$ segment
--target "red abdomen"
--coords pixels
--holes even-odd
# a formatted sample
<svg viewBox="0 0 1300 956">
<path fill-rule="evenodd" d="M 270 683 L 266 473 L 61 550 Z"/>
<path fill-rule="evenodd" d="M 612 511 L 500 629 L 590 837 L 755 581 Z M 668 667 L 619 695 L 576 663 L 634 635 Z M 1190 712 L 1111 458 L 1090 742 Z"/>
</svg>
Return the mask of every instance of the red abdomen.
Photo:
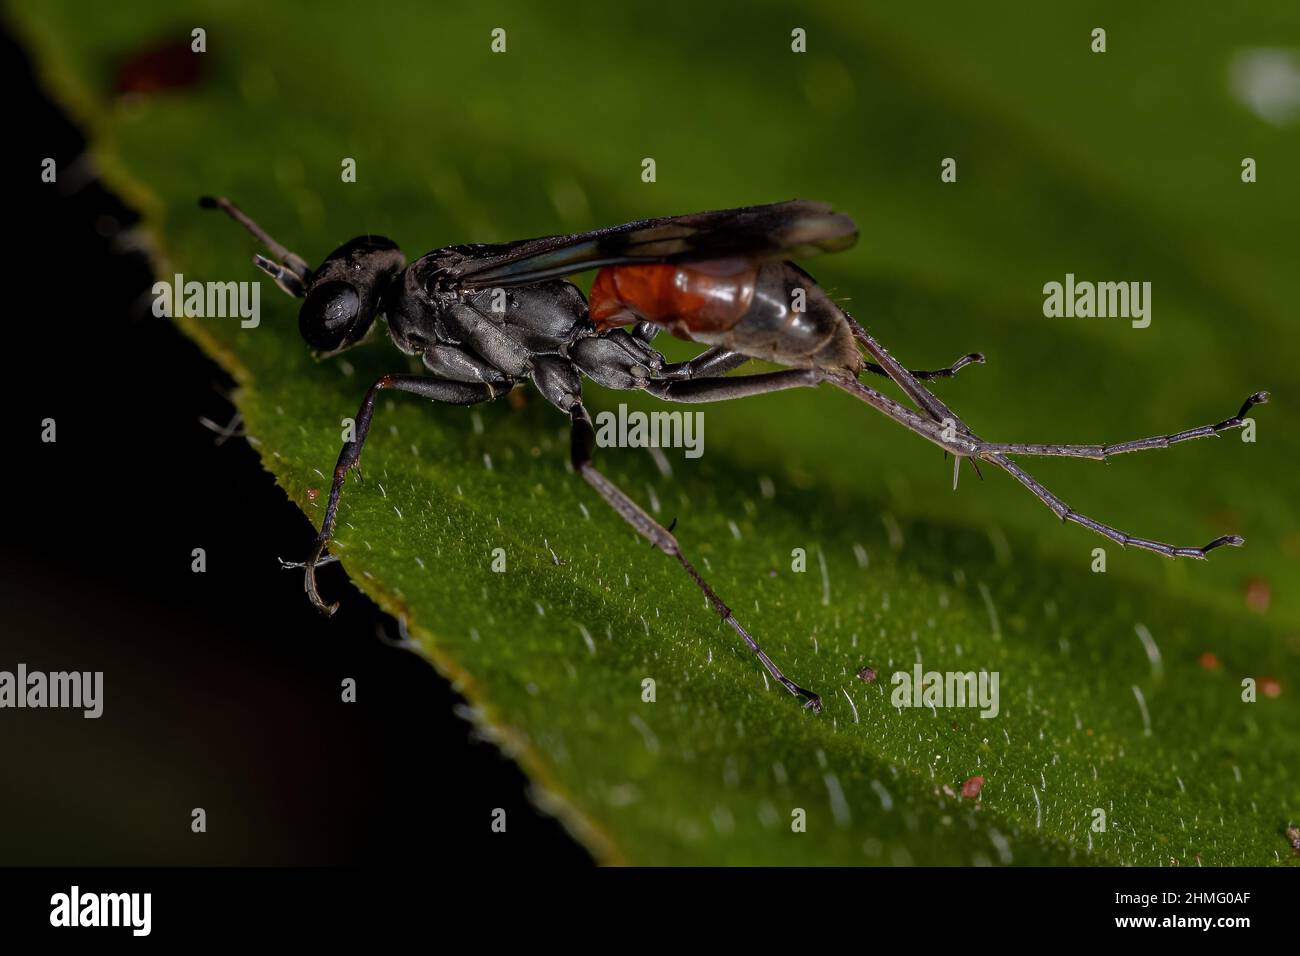
<svg viewBox="0 0 1300 956">
<path fill-rule="evenodd" d="M 744 260 L 693 263 L 689 266 L 661 264 L 623 265 L 602 268 L 597 275 L 589 299 L 589 316 L 599 331 L 644 321 L 650 322 L 681 338 L 691 339 L 691 332 L 718 332 L 734 328 L 752 305 L 758 272 L 756 265 Z"/>
</svg>

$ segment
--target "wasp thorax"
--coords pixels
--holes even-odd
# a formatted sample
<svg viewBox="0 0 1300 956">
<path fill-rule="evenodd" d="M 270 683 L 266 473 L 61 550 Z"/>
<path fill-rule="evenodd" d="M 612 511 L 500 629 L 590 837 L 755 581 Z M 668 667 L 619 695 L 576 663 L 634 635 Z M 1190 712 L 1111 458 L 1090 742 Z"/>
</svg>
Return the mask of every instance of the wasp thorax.
<svg viewBox="0 0 1300 956">
<path fill-rule="evenodd" d="M 434 296 L 445 294 L 452 289 L 453 283 L 451 274 L 444 270 L 435 270 L 424 279 L 424 288 L 427 293 Z"/>
</svg>

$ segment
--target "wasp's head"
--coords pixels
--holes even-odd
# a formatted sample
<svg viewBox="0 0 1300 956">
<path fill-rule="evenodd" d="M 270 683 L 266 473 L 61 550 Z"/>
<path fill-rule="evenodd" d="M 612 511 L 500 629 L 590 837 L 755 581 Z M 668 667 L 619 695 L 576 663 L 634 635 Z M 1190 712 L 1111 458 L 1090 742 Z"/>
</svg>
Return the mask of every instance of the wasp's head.
<svg viewBox="0 0 1300 956">
<path fill-rule="evenodd" d="M 382 236 L 361 236 L 336 249 L 311 276 L 299 315 L 299 331 L 305 341 L 315 350 L 322 353 L 332 353 L 356 344 L 364 338 L 378 313 L 383 311 L 385 296 L 405 264 L 404 256 L 394 242 Z"/>
<path fill-rule="evenodd" d="M 268 248 L 275 259 L 254 255 L 254 264 L 271 277 L 282 290 L 295 297 L 306 297 L 299 314 L 299 332 L 311 347 L 321 353 L 336 352 L 359 343 L 370 329 L 377 314 L 384 309 L 385 298 L 405 266 L 405 259 L 395 243 L 385 237 L 370 235 L 357 237 L 337 249 L 313 272 L 302 257 L 288 250 L 234 204 L 225 198 L 202 197 L 199 206 L 210 209 L 220 209 L 245 228 Z"/>
</svg>

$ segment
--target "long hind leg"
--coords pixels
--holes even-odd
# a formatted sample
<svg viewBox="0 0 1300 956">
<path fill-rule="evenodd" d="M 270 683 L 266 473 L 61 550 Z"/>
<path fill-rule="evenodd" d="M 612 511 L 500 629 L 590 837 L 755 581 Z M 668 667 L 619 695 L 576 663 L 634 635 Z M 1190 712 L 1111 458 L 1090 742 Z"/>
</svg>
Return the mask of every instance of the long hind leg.
<svg viewBox="0 0 1300 956">
<path fill-rule="evenodd" d="M 1071 521 L 1115 541 L 1123 546 L 1133 546 L 1171 557 L 1204 558 L 1209 551 L 1225 545 L 1240 546 L 1244 539 L 1235 535 L 1221 537 L 1201 547 L 1176 546 L 1137 537 L 1096 521 L 1072 509 L 1043 485 L 997 450 L 997 446 L 983 441 L 968 431 L 963 432 L 952 426 L 923 417 L 853 379 L 828 374 L 827 380 L 955 455 L 991 462 L 1006 471 L 1048 506 L 1063 521 Z M 949 422 L 960 422 L 953 417 Z"/>
<path fill-rule="evenodd" d="M 688 361 L 665 366 L 662 371 L 662 377 L 669 380 L 721 376 L 750 361 L 752 357 L 720 347 L 711 347 Z M 970 364 L 984 364 L 986 358 L 980 353 L 969 353 L 960 357 L 948 367 L 934 370 L 905 370 L 907 374 L 919 380 L 929 380 L 954 377 L 958 371 Z M 872 374 L 888 377 L 889 373 L 883 366 L 875 363 L 864 363 L 863 370 Z"/>
<path fill-rule="evenodd" d="M 574 469 L 634 530 L 666 554 L 675 559 L 726 624 L 731 627 L 757 657 L 767 672 L 791 694 L 805 701 L 804 707 L 818 713 L 822 705 L 819 695 L 800 686 L 786 676 L 735 616 L 730 607 L 725 603 L 684 554 L 675 536 L 655 520 L 619 487 L 595 467 L 592 462 L 596 441 L 596 434 L 587 412 L 579 400 L 570 409 L 572 425 L 571 458 Z"/>
<path fill-rule="evenodd" d="M 905 373 L 918 380 L 929 380 L 954 377 L 959 370 L 970 364 L 985 364 L 985 358 L 982 353 L 969 353 L 956 360 L 953 364 L 946 368 L 934 370 L 923 370 L 907 369 Z M 884 366 L 870 362 L 863 365 L 864 370 L 873 374 L 889 378 L 889 372 Z"/>
<path fill-rule="evenodd" d="M 534 360 L 533 381 L 543 396 L 571 418 L 571 462 L 575 473 L 588 483 L 616 513 L 639 534 L 664 553 L 675 559 L 727 625 L 731 627 L 757 657 L 768 673 L 793 695 L 805 700 L 805 707 L 819 713 L 821 707 L 820 697 L 787 678 L 684 554 L 676 538 L 594 465 L 593 458 L 596 445 L 596 433 L 589 415 L 582 403 L 579 366 L 558 357 L 542 356 Z M 730 389 L 770 391 L 818 384 L 817 373 L 788 371 L 734 378 L 707 377 L 702 379 L 682 378 L 650 384 L 693 391 L 714 384 Z M 730 363 L 742 364 L 744 359 L 724 350 L 710 350 L 699 357 L 699 366 L 726 369 Z M 611 362 L 609 353 L 588 358 L 588 373 L 613 374 L 619 370 L 617 354 Z M 726 397 L 741 397 L 738 393 Z"/>
<path fill-rule="evenodd" d="M 1201 547 L 1182 547 L 1133 536 L 1076 512 L 1025 471 L 1007 458 L 1008 453 L 1103 459 L 1119 454 L 1160 448 L 1242 426 L 1249 408 L 1268 401 L 1268 393 L 1261 391 L 1250 396 L 1234 418 L 1170 435 L 1136 440 L 1108 446 L 991 443 L 981 439 L 945 404 L 926 389 L 889 354 L 887 350 L 846 313 L 852 331 L 867 353 L 878 360 L 887 373 L 934 422 L 943 425 L 938 444 L 957 455 L 988 461 L 1003 469 L 1028 489 L 1064 521 L 1071 521 L 1126 546 L 1133 546 L 1171 557 L 1205 558 L 1209 551 L 1222 546 L 1240 546 L 1244 540 L 1238 535 L 1223 536 Z M 930 427 L 918 428 L 911 412 L 858 382 L 832 377 L 835 384 L 934 442 L 934 432 Z"/>
<path fill-rule="evenodd" d="M 1075 511 L 1039 482 L 1013 462 L 999 453 L 984 453 L 981 457 L 1001 467 L 1027 488 L 1056 514 L 1063 521 L 1073 522 L 1117 542 L 1123 547 L 1130 546 L 1154 552 L 1169 557 L 1188 557 L 1196 559 L 1204 559 L 1210 551 L 1223 546 L 1241 546 L 1245 540 L 1239 535 L 1222 536 L 1201 547 L 1178 547 L 1156 541 L 1136 537 L 1096 521 Z"/>
<path fill-rule="evenodd" d="M 1243 427 L 1251 407 L 1269 402 L 1269 392 L 1261 391 L 1249 396 L 1235 415 L 1214 424 L 1200 426 L 1169 435 L 1134 440 L 1108 445 L 1029 444 L 1021 443 L 984 443 L 984 457 L 995 454 L 1085 458 L 1099 460 L 1134 452 L 1167 448 L 1173 445 L 1198 438 L 1213 437 L 1224 431 Z"/>
<path fill-rule="evenodd" d="M 988 461 L 1005 470 L 1048 506 L 1061 520 L 1077 523 L 1122 545 L 1140 548 L 1171 557 L 1188 557 L 1202 559 L 1216 547 L 1241 545 L 1244 539 L 1235 535 L 1221 537 L 1201 547 L 1176 546 L 1135 536 L 1101 523 L 1074 510 L 998 450 L 998 446 L 983 441 L 962 424 L 950 410 L 942 421 L 919 414 L 849 376 L 813 370 L 805 370 L 728 378 L 699 379 L 675 382 L 651 382 L 646 389 L 662 399 L 676 402 L 697 403 L 739 398 L 788 388 L 829 382 L 876 409 L 905 427 L 957 456 Z"/>
</svg>

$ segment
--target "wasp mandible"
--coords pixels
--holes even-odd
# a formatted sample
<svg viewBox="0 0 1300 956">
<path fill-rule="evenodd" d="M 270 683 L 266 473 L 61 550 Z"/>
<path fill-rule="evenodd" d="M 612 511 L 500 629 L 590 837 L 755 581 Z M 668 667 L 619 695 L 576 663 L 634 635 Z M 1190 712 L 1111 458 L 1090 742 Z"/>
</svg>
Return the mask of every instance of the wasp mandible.
<svg viewBox="0 0 1300 956">
<path fill-rule="evenodd" d="M 360 342 L 380 315 L 396 348 L 421 359 L 429 375 L 389 374 L 370 385 L 355 419 L 355 437 L 340 449 L 320 534 L 302 567 L 306 593 L 317 609 L 334 613 L 318 592 L 314 570 L 326 559 L 346 475 L 358 465 L 380 390 L 398 390 L 448 404 L 469 405 L 494 400 L 526 380 L 571 420 L 571 466 L 634 530 L 676 561 L 777 682 L 818 713 L 820 697 L 787 678 L 680 549 L 678 540 L 592 464 L 597 433 L 582 402 L 582 376 L 613 389 L 638 389 L 672 403 L 707 403 L 830 383 L 954 455 L 954 486 L 963 460 L 993 463 L 1025 486 L 1062 520 L 1075 522 L 1118 543 L 1173 557 L 1203 558 L 1217 547 L 1244 543 L 1238 535 L 1220 537 L 1202 547 L 1178 547 L 1129 535 L 1076 512 L 1011 460 L 1016 454 L 1097 459 L 1158 448 L 1240 427 L 1250 408 L 1269 399 L 1265 391 L 1251 395 L 1232 418 L 1176 433 L 1106 446 L 985 442 L 921 382 L 955 375 L 964 366 L 985 361 L 980 353 L 965 354 L 946 369 L 908 371 L 791 259 L 844 250 L 858 238 L 854 221 L 825 204 L 802 200 L 638 221 L 596 231 L 496 244 L 456 245 L 435 250 L 408 264 L 395 242 L 379 235 L 361 235 L 333 251 L 315 271 L 226 199 L 203 198 L 201 206 L 221 209 L 255 236 L 273 256 L 253 259 L 286 293 L 303 299 L 298 330 L 312 350 L 328 356 Z M 660 331 L 707 347 L 688 362 L 669 363 L 651 344 Z M 909 408 L 859 381 L 865 372 L 890 378 L 916 407 Z M 751 358 L 779 364 L 784 370 L 728 377 Z M 565 277 L 598 268 L 589 300 Z"/>
</svg>

